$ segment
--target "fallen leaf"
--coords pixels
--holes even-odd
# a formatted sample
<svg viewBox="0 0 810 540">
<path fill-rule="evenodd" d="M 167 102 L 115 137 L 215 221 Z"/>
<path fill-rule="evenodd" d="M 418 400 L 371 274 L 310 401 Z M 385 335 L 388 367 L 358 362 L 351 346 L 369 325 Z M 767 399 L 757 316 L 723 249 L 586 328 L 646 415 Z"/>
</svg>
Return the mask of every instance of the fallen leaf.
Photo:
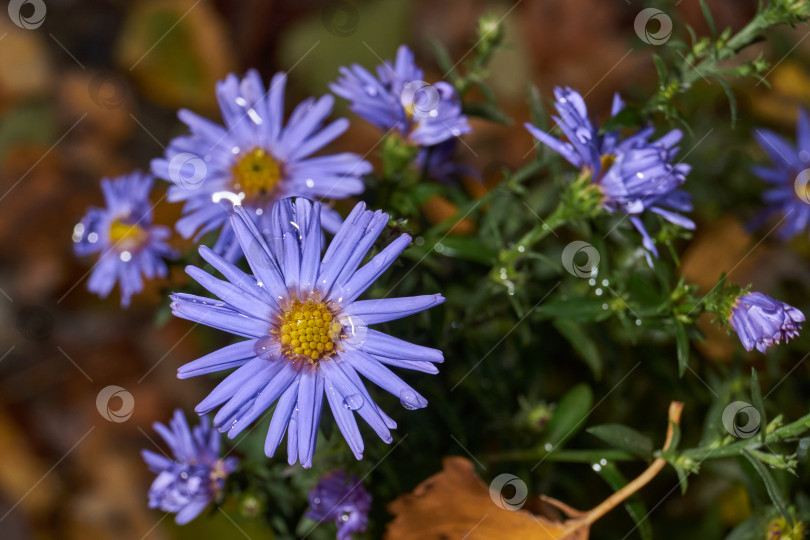
<svg viewBox="0 0 810 540">
<path fill-rule="evenodd" d="M 446 540 L 455 539 L 486 540 L 506 538 L 517 538 L 529 540 L 587 540 L 592 524 L 623 502 L 654 478 L 667 464 L 662 456 L 654 460 L 644 472 L 589 511 L 585 512 L 574 509 L 560 501 L 541 495 L 540 500 L 563 513 L 565 520 L 551 519 L 519 509 L 510 509 L 510 500 L 504 500 L 501 492 L 493 491 L 474 473 L 472 463 L 465 458 L 454 456 L 443 459 L 443 470 L 418 485 L 412 493 L 400 496 L 388 505 L 388 511 L 396 516 L 387 526 L 385 538 L 389 540 Z M 679 425 L 683 403 L 673 402 L 669 406 L 667 433 L 662 452 L 669 449 L 674 437 L 674 426 Z M 515 489 L 514 499 L 521 490 Z"/>
<path fill-rule="evenodd" d="M 436 539 L 448 539 L 465 538 L 469 540 L 480 540 L 498 538 L 519 538 L 529 540 L 548 540 L 561 538 L 570 522 L 553 521 L 523 510 L 507 510 L 496 504 L 491 498 L 489 489 L 474 472 L 472 463 L 463 457 L 448 457 L 443 460 L 443 470 L 418 485 L 411 494 L 402 495 L 388 506 L 388 510 L 397 516 L 388 524 L 386 535 L 387 540 Z M 566 537 L 574 540 L 584 540 L 588 538 L 588 529 L 582 529 L 575 535 Z M 564 506 L 569 517 L 580 518 L 582 514 Z"/>
</svg>

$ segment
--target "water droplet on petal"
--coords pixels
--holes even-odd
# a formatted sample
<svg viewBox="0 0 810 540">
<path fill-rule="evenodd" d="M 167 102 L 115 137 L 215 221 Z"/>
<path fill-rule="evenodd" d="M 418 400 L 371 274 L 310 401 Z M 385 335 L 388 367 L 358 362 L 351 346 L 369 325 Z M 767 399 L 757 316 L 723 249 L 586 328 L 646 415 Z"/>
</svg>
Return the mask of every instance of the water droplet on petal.
<svg viewBox="0 0 810 540">
<path fill-rule="evenodd" d="M 400 394 L 400 400 L 403 407 L 408 410 L 413 410 L 421 407 L 422 406 L 417 395 L 413 390 L 409 389 L 404 389 Z"/>
<path fill-rule="evenodd" d="M 348 409 L 353 411 L 359 409 L 363 406 L 364 402 L 362 395 L 358 394 L 354 394 L 346 397 L 343 401 L 344 406 Z"/>
<path fill-rule="evenodd" d="M 278 344 L 278 339 L 274 336 L 266 336 L 257 340 L 254 346 L 254 352 L 260 359 L 271 361 L 279 358 L 280 350 Z"/>
</svg>

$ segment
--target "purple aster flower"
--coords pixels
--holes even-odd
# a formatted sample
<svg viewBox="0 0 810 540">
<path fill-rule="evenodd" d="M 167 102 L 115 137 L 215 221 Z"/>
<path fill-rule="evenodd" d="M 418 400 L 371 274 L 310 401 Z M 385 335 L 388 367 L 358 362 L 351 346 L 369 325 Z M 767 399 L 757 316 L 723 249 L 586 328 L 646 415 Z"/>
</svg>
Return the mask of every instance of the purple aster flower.
<svg viewBox="0 0 810 540">
<path fill-rule="evenodd" d="M 371 506 L 372 498 L 356 475 L 348 475 L 340 470 L 324 475 L 310 492 L 308 498 L 310 507 L 305 515 L 307 518 L 321 522 L 334 521 L 337 526 L 337 540 L 350 540 L 352 534 L 356 532 L 362 532 L 366 530 L 368 521 L 368 514 Z"/>
<path fill-rule="evenodd" d="M 427 165 L 427 176 L 446 184 L 450 184 L 459 177 L 466 176 L 480 181 L 480 173 L 475 169 L 457 162 L 455 157 L 458 146 L 459 139 L 453 138 L 434 146 L 420 149 L 414 161 L 417 170 L 422 171 Z"/>
<path fill-rule="evenodd" d="M 603 207 L 610 212 L 620 211 L 625 213 L 642 236 L 644 247 L 658 257 L 658 252 L 640 217 L 644 211 L 648 210 L 679 226 L 690 230 L 696 228 L 693 221 L 677 213 L 692 211 L 690 194 L 679 190 L 691 168 L 688 164 L 672 162 L 679 149 L 676 145 L 682 137 L 681 130 L 673 130 L 657 140 L 651 142 L 650 137 L 654 130 L 650 127 L 642 129 L 627 138 L 621 139 L 618 130 L 600 134 L 597 125 L 589 119 L 586 105 L 581 95 L 572 89 L 559 87 L 554 90 L 556 100 L 555 105 L 559 115 L 552 117 L 568 140 L 559 140 L 527 123 L 526 127 L 535 138 L 561 155 L 576 167 L 591 169 L 593 181 L 603 194 Z M 619 95 L 615 95 L 610 116 L 616 116 L 625 106 Z"/>
<path fill-rule="evenodd" d="M 376 77 L 364 68 L 356 64 L 340 68 L 341 77 L 329 87 L 335 93 L 351 102 L 350 109 L 366 120 L 384 131 L 393 130 L 413 144 L 421 146 L 431 146 L 471 131 L 466 115 L 462 114 L 461 104 L 453 86 L 445 82 L 438 82 L 431 85 L 424 81 L 424 72 L 415 65 L 413 52 L 403 44 L 398 50 L 394 65 L 387 61 L 376 68 Z"/>
<path fill-rule="evenodd" d="M 175 183 L 168 191 L 169 201 L 185 201 L 184 215 L 176 224 L 177 231 L 186 238 L 221 229 L 213 251 L 232 261 L 239 256 L 239 247 L 229 223 L 227 209 L 218 203 L 222 197 L 238 203 L 253 214 L 262 232 L 269 231 L 269 216 L 273 203 L 285 197 L 298 196 L 339 199 L 360 193 L 365 189 L 361 176 L 371 172 L 371 165 L 356 154 L 348 153 L 311 157 L 348 128 L 348 120 L 340 119 L 323 126 L 332 110 L 334 99 L 331 95 L 306 99 L 295 108 L 285 127 L 283 106 L 286 75 L 280 72 L 274 76 L 267 92 L 257 71 L 251 69 L 241 81 L 232 73 L 217 84 L 216 90 L 225 126 L 220 126 L 187 110 L 181 110 L 177 116 L 190 128 L 190 134 L 172 139 L 163 158 L 152 161 L 153 174 Z M 323 208 L 323 227 L 331 232 L 336 231 L 342 220 L 333 209 Z"/>
<path fill-rule="evenodd" d="M 785 303 L 776 300 L 760 292 L 755 292 L 739 296 L 732 306 L 728 320 L 731 326 L 737 333 L 745 349 L 749 351 L 756 347 L 760 352 L 764 353 L 768 347 L 798 336 L 801 324 L 806 319 L 801 311 Z"/>
<path fill-rule="evenodd" d="M 159 475 L 153 482 L 149 492 L 149 507 L 177 514 L 174 520 L 181 525 L 186 524 L 198 516 L 210 502 L 214 501 L 223 490 L 226 477 L 235 470 L 238 462 L 236 458 L 220 459 L 220 434 L 211 428 L 207 418 L 203 417 L 200 424 L 190 429 L 183 412 L 177 409 L 168 427 L 160 423 L 154 423 L 154 429 L 166 441 L 175 459 L 169 458 L 148 450 L 143 450 L 142 455 L 151 471 Z"/>
<path fill-rule="evenodd" d="M 103 179 L 101 185 L 106 204 L 106 208 L 91 208 L 79 223 L 75 225 L 73 233 L 74 251 L 79 256 L 101 253 L 93 268 L 88 283 L 87 289 L 103 298 L 107 297 L 117 282 L 121 292 L 121 305 L 128 308 L 132 295 L 143 290 L 143 277 L 150 279 L 167 276 L 167 268 L 162 257 L 172 258 L 178 254 L 165 243 L 172 233 L 168 227 L 152 225 L 152 206 L 149 200 L 149 193 L 153 184 L 153 178 L 138 171 L 112 180 Z"/>
<path fill-rule="evenodd" d="M 235 368 L 195 409 L 202 415 L 222 405 L 212 423 L 233 438 L 277 402 L 264 447 L 267 456 L 272 458 L 286 430 L 288 463 L 311 467 L 324 394 L 337 424 L 357 459 L 362 459 L 364 445 L 353 413 L 358 413 L 387 444 L 393 440 L 389 431 L 397 426 L 372 399 L 359 375 L 398 397 L 406 409 L 424 408 L 428 401 L 385 366 L 437 373 L 434 362 L 443 362 L 442 352 L 407 342 L 367 327 L 417 313 L 445 301 L 440 294 L 400 298 L 357 300 L 409 245 L 411 238 L 404 233 L 363 266 L 359 266 L 388 221 L 387 213 L 367 211 L 362 202 L 353 209 L 321 259 L 320 205 L 299 197 L 295 202 L 287 198 L 274 205 L 270 222 L 271 234 L 262 236 L 247 210 L 236 205 L 230 221 L 254 276 L 246 274 L 202 245 L 200 255 L 226 278 L 224 282 L 191 265 L 187 273 L 220 300 L 185 294 L 172 295 L 174 315 L 248 338 L 180 367 L 178 377 L 184 378 Z"/>
<path fill-rule="evenodd" d="M 773 167 L 757 166 L 752 168 L 753 173 L 773 186 L 763 194 L 763 201 L 770 207 L 752 224 L 756 226 L 773 213 L 782 213 L 783 221 L 778 233 L 780 238 L 789 239 L 802 232 L 807 231 L 810 224 L 810 190 L 808 186 L 810 179 L 810 161 L 810 121 L 806 110 L 802 109 L 799 113 L 797 129 L 797 147 L 795 148 L 784 139 L 770 130 L 762 129 L 755 130 L 754 136 L 773 162 Z"/>
</svg>

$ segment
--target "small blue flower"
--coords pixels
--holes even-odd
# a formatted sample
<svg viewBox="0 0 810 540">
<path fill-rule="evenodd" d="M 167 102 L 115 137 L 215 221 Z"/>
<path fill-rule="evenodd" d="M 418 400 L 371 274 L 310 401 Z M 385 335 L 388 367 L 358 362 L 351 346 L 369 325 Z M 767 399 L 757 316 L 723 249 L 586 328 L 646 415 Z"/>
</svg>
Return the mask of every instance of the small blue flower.
<svg viewBox="0 0 810 540">
<path fill-rule="evenodd" d="M 323 126 L 332 111 L 334 99 L 331 95 L 303 100 L 293 111 L 287 124 L 283 126 L 286 75 L 280 72 L 274 76 L 267 92 L 258 73 L 252 69 L 241 81 L 232 73 L 217 84 L 216 90 L 225 126 L 220 126 L 187 110 L 181 110 L 177 116 L 190 128 L 190 134 L 173 139 L 162 158 L 151 161 L 154 174 L 175 184 L 169 189 L 168 198 L 172 202 L 185 201 L 184 215 L 176 224 L 177 230 L 185 239 L 221 229 L 213 251 L 232 261 L 240 254 L 239 247 L 228 221 L 228 211 L 218 201 L 223 198 L 239 203 L 253 214 L 261 230 L 269 230 L 268 219 L 274 202 L 286 197 L 299 196 L 338 199 L 361 193 L 365 188 L 361 177 L 371 171 L 371 165 L 356 154 L 348 153 L 310 157 L 348 129 L 348 120 L 340 119 Z M 323 227 L 331 232 L 336 231 L 342 220 L 333 209 L 323 208 Z"/>
<path fill-rule="evenodd" d="M 753 173 L 773 186 L 763 194 L 763 201 L 769 207 L 752 225 L 758 225 L 773 213 L 780 213 L 784 219 L 777 236 L 786 240 L 808 230 L 810 222 L 810 171 L 804 172 L 810 168 L 810 121 L 806 110 L 802 109 L 799 113 L 797 128 L 797 147 L 795 148 L 784 139 L 770 130 L 762 129 L 755 130 L 754 136 L 773 162 L 773 167 L 757 166 L 753 167 Z"/>
<path fill-rule="evenodd" d="M 73 230 L 74 252 L 79 256 L 101 253 L 87 284 L 88 290 L 103 298 L 107 297 L 117 282 L 121 291 L 121 305 L 128 308 L 132 295 L 144 290 L 143 276 L 147 279 L 161 278 L 167 276 L 167 268 L 162 258 L 171 258 L 177 255 L 166 243 L 171 234 L 170 228 L 152 225 L 152 206 L 149 200 L 149 193 L 153 184 L 153 178 L 138 171 L 112 180 L 103 179 L 101 184 L 106 204 L 106 208 L 91 208 Z"/>
<path fill-rule="evenodd" d="M 222 492 L 227 476 L 234 471 L 238 463 L 236 458 L 220 458 L 220 434 L 211 428 L 207 418 L 203 417 L 200 424 L 190 429 L 183 412 L 177 409 L 168 427 L 160 423 L 154 423 L 154 429 L 167 443 L 174 457 L 172 459 L 148 450 L 143 450 L 142 455 L 151 471 L 159 475 L 153 482 L 149 492 L 149 507 L 177 514 L 174 520 L 182 526 L 195 518 Z"/>
<path fill-rule="evenodd" d="M 646 210 L 659 214 L 665 219 L 679 226 L 690 230 L 696 228 L 693 221 L 677 213 L 692 211 L 692 204 L 689 194 L 679 189 L 691 169 L 687 163 L 672 163 L 679 149 L 676 145 L 682 137 L 681 130 L 673 130 L 656 141 L 649 140 L 654 128 L 645 128 L 622 140 L 618 131 L 600 134 L 598 126 L 589 119 L 586 105 L 581 95 L 572 89 L 559 87 L 554 90 L 556 100 L 555 105 L 559 115 L 552 117 L 568 140 L 559 140 L 527 123 L 526 127 L 534 137 L 561 155 L 576 167 L 591 170 L 593 179 L 603 196 L 603 206 L 608 212 L 624 212 L 642 236 L 644 247 L 658 257 L 658 252 L 641 219 L 640 215 Z M 620 97 L 615 95 L 610 116 L 616 116 L 625 107 Z"/>
<path fill-rule="evenodd" d="M 394 261 L 412 240 L 407 234 L 400 236 L 363 266 L 359 266 L 388 221 L 387 213 L 367 211 L 362 202 L 353 209 L 321 259 L 320 205 L 299 197 L 295 202 L 287 198 L 274 205 L 269 225 L 272 231 L 263 237 L 246 209 L 236 205 L 230 221 L 253 274 L 249 276 L 202 245 L 199 254 L 226 278 L 224 282 L 191 265 L 186 272 L 220 300 L 186 294 L 172 294 L 174 315 L 247 338 L 179 368 L 178 377 L 184 378 L 236 368 L 195 408 L 200 415 L 221 406 L 212 423 L 232 439 L 277 401 L 264 447 L 267 456 L 272 458 L 286 430 L 288 464 L 300 463 L 311 468 L 324 394 L 337 424 L 357 459 L 362 459 L 364 445 L 353 413 L 358 413 L 385 442 L 393 441 L 389 430 L 397 426 L 371 398 L 359 375 L 398 397 L 406 409 L 424 408 L 428 401 L 385 366 L 435 373 L 439 372 L 433 364 L 444 361 L 441 351 L 409 343 L 367 327 L 414 314 L 445 301 L 440 294 L 400 298 L 357 300 Z"/>
<path fill-rule="evenodd" d="M 737 333 L 745 349 L 749 352 L 755 348 L 763 353 L 771 346 L 798 336 L 801 324 L 806 319 L 801 311 L 785 303 L 776 300 L 760 292 L 748 293 L 737 298 L 731 309 L 728 321 L 732 327 Z"/>
<path fill-rule="evenodd" d="M 337 526 L 337 540 L 350 540 L 352 533 L 366 531 L 372 498 L 363 486 L 361 480 L 355 475 L 348 475 L 340 470 L 324 475 L 310 492 L 308 498 L 310 507 L 305 514 L 307 518 L 321 522 L 334 521 Z"/>
<path fill-rule="evenodd" d="M 466 115 L 462 114 L 461 103 L 452 85 L 444 82 L 438 82 L 431 85 L 424 81 L 424 72 L 415 65 L 413 52 L 403 44 L 399 47 L 394 65 L 387 61 L 376 68 L 376 77 L 364 68 L 356 64 L 340 68 L 341 77 L 329 87 L 335 93 L 351 102 L 351 110 L 383 131 L 393 130 L 412 143 L 421 146 L 432 146 L 471 131 Z"/>
<path fill-rule="evenodd" d="M 422 171 L 427 165 L 427 175 L 431 178 L 446 184 L 451 184 L 460 177 L 465 177 L 480 181 L 480 174 L 476 169 L 459 163 L 456 159 L 459 138 L 453 138 L 434 146 L 420 149 L 414 161 L 414 165 L 418 171 Z"/>
</svg>

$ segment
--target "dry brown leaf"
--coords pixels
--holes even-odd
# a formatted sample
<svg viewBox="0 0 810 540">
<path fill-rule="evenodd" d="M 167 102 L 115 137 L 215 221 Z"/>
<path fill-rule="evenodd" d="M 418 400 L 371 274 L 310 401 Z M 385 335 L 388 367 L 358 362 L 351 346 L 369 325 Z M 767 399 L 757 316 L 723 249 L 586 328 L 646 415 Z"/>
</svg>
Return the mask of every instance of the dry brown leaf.
<svg viewBox="0 0 810 540">
<path fill-rule="evenodd" d="M 443 470 L 418 485 L 412 493 L 401 496 L 388 505 L 388 510 L 396 517 L 387 525 L 385 539 L 390 540 L 452 540 L 456 539 L 485 540 L 516 538 L 531 540 L 587 540 L 591 525 L 644 486 L 664 468 L 666 461 L 659 457 L 640 475 L 588 512 L 581 512 L 557 500 L 544 496 L 539 497 L 543 502 L 561 511 L 568 518 L 563 521 L 553 520 L 522 510 L 506 510 L 492 499 L 488 486 L 474 473 L 472 463 L 463 457 L 448 457 L 443 460 Z M 672 442 L 675 425 L 679 425 L 683 403 L 673 402 L 669 406 L 667 432 L 663 450 L 667 450 Z"/>
<path fill-rule="evenodd" d="M 549 540 L 561 538 L 570 522 L 556 522 L 523 510 L 512 511 L 504 509 L 494 503 L 490 496 L 489 489 L 474 472 L 472 463 L 463 457 L 448 457 L 443 460 L 443 470 L 418 485 L 412 493 L 401 496 L 389 505 L 388 510 L 397 516 L 388 524 L 386 535 L 387 540 L 445 540 L 461 538 L 480 540 L 500 538 L 519 538 L 529 540 Z M 567 537 L 573 540 L 585 540 L 589 536 L 586 528 L 576 535 Z M 579 517 L 584 514 L 578 513 L 574 517 Z"/>
</svg>

